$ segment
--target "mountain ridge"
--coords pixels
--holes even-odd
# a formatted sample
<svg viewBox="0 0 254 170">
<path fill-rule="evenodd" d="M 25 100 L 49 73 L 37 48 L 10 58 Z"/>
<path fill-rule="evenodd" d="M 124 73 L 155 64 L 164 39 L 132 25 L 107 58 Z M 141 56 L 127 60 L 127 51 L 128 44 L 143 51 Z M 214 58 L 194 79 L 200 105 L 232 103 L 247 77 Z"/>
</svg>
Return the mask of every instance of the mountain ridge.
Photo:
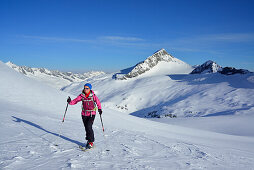
<svg viewBox="0 0 254 170">
<path fill-rule="evenodd" d="M 35 79 L 39 81 L 43 81 L 50 86 L 55 87 L 58 89 L 60 89 L 64 86 L 65 86 L 74 82 L 80 82 L 92 77 L 101 75 L 106 73 L 102 71 L 92 71 L 81 74 L 82 73 L 63 72 L 56 70 L 50 70 L 46 68 L 34 68 L 26 66 L 19 66 L 9 61 L 6 63 L 5 64 L 16 71 L 21 73 L 31 78 Z"/>
</svg>

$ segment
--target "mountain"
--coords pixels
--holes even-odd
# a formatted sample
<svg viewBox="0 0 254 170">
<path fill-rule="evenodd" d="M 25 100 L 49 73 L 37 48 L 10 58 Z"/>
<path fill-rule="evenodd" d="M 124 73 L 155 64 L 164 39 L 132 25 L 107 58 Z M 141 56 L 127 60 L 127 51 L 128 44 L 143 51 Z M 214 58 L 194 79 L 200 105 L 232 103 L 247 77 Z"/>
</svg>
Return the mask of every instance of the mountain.
<svg viewBox="0 0 254 170">
<path fill-rule="evenodd" d="M 197 66 L 196 67 L 190 74 L 194 74 L 207 73 L 214 73 L 219 71 L 222 70 L 222 67 L 213 61 L 209 60 L 207 61 L 201 65 Z"/>
<path fill-rule="evenodd" d="M 116 73 L 113 77 L 113 78 L 123 80 L 140 76 L 162 75 L 173 74 L 183 74 L 191 72 L 193 69 L 193 67 L 167 53 L 166 49 L 161 49 L 157 51 L 151 56 L 150 56 L 145 60 L 137 64 L 133 67 L 131 67 L 127 69 L 121 70 L 120 73 Z"/>
<path fill-rule="evenodd" d="M 45 83 L 49 85 L 58 89 L 60 89 L 64 86 L 66 86 L 72 83 L 73 82 L 80 82 L 88 79 L 92 77 L 101 75 L 106 73 L 99 71 L 95 71 L 87 72 L 82 74 L 78 73 L 67 72 L 63 72 L 55 70 L 49 70 L 45 68 L 33 68 L 25 66 L 18 66 L 9 61 L 5 64 L 17 71 L 29 77 Z"/>
<path fill-rule="evenodd" d="M 195 67 L 195 68 L 190 74 L 213 73 L 217 73 L 217 72 L 225 75 L 242 74 L 244 74 L 251 73 L 251 72 L 245 69 L 237 69 L 233 67 L 224 67 L 224 68 L 219 65 L 213 61 L 209 60 L 207 61 L 201 65 Z"/>
<path fill-rule="evenodd" d="M 210 60 L 197 67 L 192 71 L 192 67 L 170 55 L 162 48 L 144 61 L 132 67 L 123 70 L 119 73 L 106 74 L 100 79 L 90 79 L 89 82 L 94 85 L 94 89 L 98 95 L 102 95 L 103 104 L 112 109 L 141 117 L 165 117 L 169 116 L 186 117 L 200 117 L 212 115 L 218 115 L 251 114 L 253 110 L 254 100 L 253 98 L 254 94 L 254 76 L 252 73 L 248 74 L 237 74 L 233 76 L 224 76 L 222 71 L 227 69 Z M 84 83 L 73 83 L 62 90 L 77 95 L 81 92 Z M 125 81 L 115 81 L 116 78 Z M 201 73 L 209 73 L 209 74 L 199 74 Z M 211 74 L 210 73 L 218 73 L 219 74 Z M 178 74 L 182 72 L 184 74 Z"/>
</svg>

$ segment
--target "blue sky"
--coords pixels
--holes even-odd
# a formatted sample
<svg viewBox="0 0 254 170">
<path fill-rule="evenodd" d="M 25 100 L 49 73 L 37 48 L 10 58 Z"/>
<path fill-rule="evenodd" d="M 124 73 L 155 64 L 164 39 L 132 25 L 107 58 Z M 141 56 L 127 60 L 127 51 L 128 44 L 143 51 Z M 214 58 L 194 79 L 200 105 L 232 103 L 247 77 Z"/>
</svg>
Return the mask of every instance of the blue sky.
<svg viewBox="0 0 254 170">
<path fill-rule="evenodd" d="M 11 61 L 18 65 L 24 65 L 32 67 L 45 67 L 51 69 L 56 69 L 66 71 L 82 71 L 95 70 L 114 71 L 126 68 L 132 66 L 148 57 L 159 49 L 164 48 L 172 55 L 192 65 L 201 64 L 208 60 L 213 60 L 223 66 L 233 66 L 239 68 L 245 68 L 254 71 L 254 1 L 242 0 L 244 1 L 224 0 L 187 0 L 185 1 L 155 0 L 37 0 L 0 0 L 0 60 L 4 62 Z"/>
</svg>

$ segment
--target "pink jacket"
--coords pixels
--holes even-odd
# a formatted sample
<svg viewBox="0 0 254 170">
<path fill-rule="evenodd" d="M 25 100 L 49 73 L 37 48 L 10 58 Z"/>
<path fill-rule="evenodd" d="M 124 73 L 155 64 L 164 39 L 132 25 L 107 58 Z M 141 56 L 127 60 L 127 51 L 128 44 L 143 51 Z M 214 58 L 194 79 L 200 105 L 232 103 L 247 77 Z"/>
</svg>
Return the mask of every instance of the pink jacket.
<svg viewBox="0 0 254 170">
<path fill-rule="evenodd" d="M 73 105 L 74 105 L 81 101 L 82 101 L 82 97 L 86 100 L 87 98 L 82 94 L 78 95 L 80 96 L 76 96 L 78 97 L 74 99 L 68 104 Z M 101 104 L 98 98 L 91 89 L 91 93 L 93 94 L 93 99 L 96 104 L 97 104 L 98 109 L 101 109 Z M 84 111 L 87 109 L 85 108 L 83 109 L 82 110 L 82 115 L 85 116 L 90 116 L 92 112 L 92 115 L 96 115 L 96 111 Z M 84 104 L 84 102 L 82 106 L 83 108 Z"/>
</svg>

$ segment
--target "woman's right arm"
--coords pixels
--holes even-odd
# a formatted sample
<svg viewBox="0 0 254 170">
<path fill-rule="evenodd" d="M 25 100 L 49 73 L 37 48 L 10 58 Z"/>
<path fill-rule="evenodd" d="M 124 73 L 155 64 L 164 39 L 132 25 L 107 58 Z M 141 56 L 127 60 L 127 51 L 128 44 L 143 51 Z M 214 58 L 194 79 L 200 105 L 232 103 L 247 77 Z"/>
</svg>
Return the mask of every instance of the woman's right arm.
<svg viewBox="0 0 254 170">
<path fill-rule="evenodd" d="M 69 103 L 70 105 L 74 105 L 81 101 L 82 99 L 81 95 L 79 95 L 79 97 L 78 95 L 76 99 L 75 97 L 75 99 L 70 101 Z"/>
</svg>

